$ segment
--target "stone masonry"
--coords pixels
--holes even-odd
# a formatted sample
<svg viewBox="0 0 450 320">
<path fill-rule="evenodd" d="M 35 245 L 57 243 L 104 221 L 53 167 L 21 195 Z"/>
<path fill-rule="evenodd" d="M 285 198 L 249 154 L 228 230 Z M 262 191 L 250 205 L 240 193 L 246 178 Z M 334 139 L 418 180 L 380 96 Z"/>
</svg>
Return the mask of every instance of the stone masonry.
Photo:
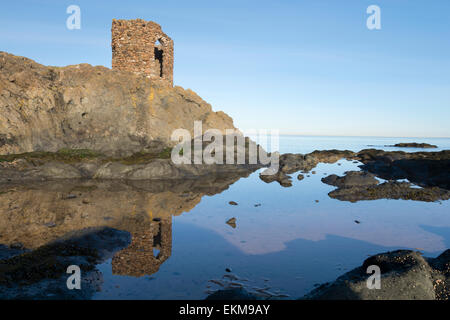
<svg viewBox="0 0 450 320">
<path fill-rule="evenodd" d="M 165 34 L 157 23 L 140 19 L 132 20 L 119 20 L 113 19 L 112 24 L 112 68 L 116 70 L 120 70 L 133 72 L 137 74 L 144 74 L 149 78 L 162 84 L 173 86 L 173 73 L 174 53 L 173 40 Z"/>
</svg>

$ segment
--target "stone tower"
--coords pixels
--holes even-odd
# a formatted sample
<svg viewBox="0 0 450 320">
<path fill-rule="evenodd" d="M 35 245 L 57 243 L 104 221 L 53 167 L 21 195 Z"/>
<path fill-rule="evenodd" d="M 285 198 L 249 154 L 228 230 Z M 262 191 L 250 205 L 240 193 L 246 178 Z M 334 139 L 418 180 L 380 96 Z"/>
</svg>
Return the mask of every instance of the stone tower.
<svg viewBox="0 0 450 320">
<path fill-rule="evenodd" d="M 144 74 L 149 78 L 162 84 L 173 86 L 173 67 L 174 57 L 173 40 L 165 34 L 157 23 L 140 19 L 132 20 L 119 20 L 113 19 L 112 24 L 112 68 L 116 70 L 130 71 L 139 74 Z"/>
</svg>

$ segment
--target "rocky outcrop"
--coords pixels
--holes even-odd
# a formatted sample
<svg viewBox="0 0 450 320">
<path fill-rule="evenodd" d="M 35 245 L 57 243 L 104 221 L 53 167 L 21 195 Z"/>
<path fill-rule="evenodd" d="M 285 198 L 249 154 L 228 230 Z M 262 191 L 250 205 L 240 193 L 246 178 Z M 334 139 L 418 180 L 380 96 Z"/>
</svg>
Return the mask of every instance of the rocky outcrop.
<svg viewBox="0 0 450 320">
<path fill-rule="evenodd" d="M 321 179 L 322 182 L 331 185 L 341 188 L 362 187 L 376 185 L 380 182 L 375 178 L 375 175 L 366 172 L 360 171 L 349 171 L 351 172 L 346 172 L 345 176 L 341 177 L 337 176 L 338 175 L 333 174 Z"/>
<path fill-rule="evenodd" d="M 175 143 L 169 140 L 173 130 L 180 128 L 188 129 L 193 137 L 194 120 L 202 121 L 204 130 L 211 128 L 222 130 L 234 128 L 232 119 L 223 112 L 213 112 L 211 106 L 192 91 L 177 87 L 159 86 L 144 76 L 136 75 L 130 72 L 112 70 L 105 67 L 83 64 L 64 67 L 47 67 L 26 58 L 0 52 L 0 154 L 14 154 L 37 151 L 48 151 L 55 152 L 61 149 L 87 149 L 111 156 L 129 156 L 137 152 L 159 152 Z"/>
<path fill-rule="evenodd" d="M 367 149 L 361 151 L 357 154 L 357 158 L 364 163 L 362 170 L 370 172 L 385 180 L 391 180 L 406 179 L 415 184 L 425 187 L 439 187 L 445 189 L 450 190 L 450 150 L 438 152 L 422 152 L 408 153 L 399 151 L 389 152 L 373 149 Z"/>
<path fill-rule="evenodd" d="M 192 164 L 175 164 L 169 159 L 150 159 L 142 163 L 138 162 L 134 163 L 121 159 L 108 159 L 100 158 L 69 162 L 54 160 L 50 161 L 30 160 L 20 158 L 10 162 L 4 161 L 0 163 L 0 182 L 13 181 L 29 181 L 63 179 L 109 179 L 132 180 L 148 180 L 193 178 L 212 174 L 235 173 L 249 173 L 259 168 L 261 165 L 227 165 L 213 164 L 209 165 L 203 164 L 196 165 Z"/>
<path fill-rule="evenodd" d="M 340 177 L 334 174 L 321 179 L 323 183 L 339 187 L 335 190 L 327 194 L 332 198 L 344 201 L 356 202 L 363 200 L 392 199 L 414 200 L 430 202 L 450 199 L 450 191 L 437 187 L 431 187 L 419 188 L 408 182 L 388 181 L 380 184 L 373 174 L 363 171 L 351 171 Z"/>
<path fill-rule="evenodd" d="M 407 250 L 396 251 L 378 254 L 365 260 L 361 266 L 345 274 L 332 283 L 326 283 L 315 289 L 302 299 L 327 300 L 448 300 L 450 292 L 450 250 L 447 250 L 436 258 L 425 258 L 418 252 Z M 373 265 L 378 266 L 381 272 L 381 289 L 369 289 L 367 285 L 367 280 L 371 274 L 367 273 L 368 267 Z"/>
<path fill-rule="evenodd" d="M 392 147 L 407 148 L 424 148 L 422 149 L 429 148 L 438 148 L 438 146 L 425 143 L 418 143 L 412 142 L 414 143 L 398 143 L 394 145 L 390 146 Z"/>
<path fill-rule="evenodd" d="M 355 202 L 365 200 L 392 199 L 413 200 L 417 201 L 432 202 L 450 199 L 450 191 L 436 187 L 418 188 L 407 182 L 399 182 L 393 181 L 391 182 L 387 182 L 376 185 L 362 186 L 342 187 L 330 192 L 328 195 L 332 198 L 345 201 Z"/>
<path fill-rule="evenodd" d="M 334 163 L 343 158 L 350 160 L 357 160 L 363 163 L 360 167 L 365 173 L 352 173 L 342 178 L 332 175 L 321 181 L 340 187 L 346 186 L 348 190 L 338 191 L 333 195 L 341 197 L 341 193 L 356 193 L 368 185 L 372 185 L 371 192 L 375 193 L 367 199 L 376 199 L 387 193 L 394 193 L 393 199 L 426 199 L 425 201 L 430 201 L 447 198 L 445 190 L 450 190 L 450 149 L 439 152 L 420 152 L 410 153 L 399 151 L 390 152 L 376 149 L 366 149 L 359 152 L 333 150 L 315 151 L 309 154 L 284 154 L 280 156 L 279 171 L 272 175 L 259 176 L 266 182 L 278 181 L 288 186 L 291 179 L 288 175 L 299 171 L 308 172 L 321 163 Z M 395 180 L 406 179 L 413 183 L 427 189 L 421 190 L 410 190 L 409 185 L 387 183 L 377 186 L 376 177 L 387 180 Z M 365 199 L 365 195 L 358 200 Z M 353 190 L 348 189 L 355 186 Z"/>
<path fill-rule="evenodd" d="M 282 172 L 287 174 L 291 174 L 301 170 L 307 172 L 308 172 L 317 166 L 318 163 L 334 163 L 343 158 L 352 158 L 355 154 L 354 152 L 346 150 L 345 151 L 335 150 L 325 150 L 321 151 L 315 151 L 311 153 L 305 155 L 301 154 L 294 154 L 290 153 L 284 154 L 280 156 L 279 167 Z"/>
<path fill-rule="evenodd" d="M 334 163 L 343 158 L 347 158 L 349 159 L 355 156 L 354 152 L 346 150 L 345 151 L 335 150 L 326 150 L 322 151 L 315 151 L 306 155 L 300 154 L 291 154 L 293 153 L 282 154 L 279 159 L 279 169 L 275 174 L 270 174 L 272 169 L 267 169 L 264 173 L 260 175 L 260 179 L 267 183 L 270 183 L 276 181 L 283 187 L 288 187 L 292 186 L 292 178 L 287 174 L 292 174 L 298 171 L 308 172 L 314 168 L 320 163 Z M 299 175 L 297 180 L 301 180 L 304 176 Z"/>
</svg>

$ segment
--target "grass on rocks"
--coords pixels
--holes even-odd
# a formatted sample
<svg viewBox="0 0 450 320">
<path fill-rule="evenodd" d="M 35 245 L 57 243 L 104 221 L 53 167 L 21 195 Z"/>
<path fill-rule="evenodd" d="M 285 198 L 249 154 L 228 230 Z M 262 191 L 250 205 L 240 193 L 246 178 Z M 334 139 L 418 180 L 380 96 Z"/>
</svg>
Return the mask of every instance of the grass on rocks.
<svg viewBox="0 0 450 320">
<path fill-rule="evenodd" d="M 11 162 L 18 159 L 23 159 L 29 161 L 37 160 L 50 161 L 60 161 L 68 163 L 77 162 L 87 159 L 99 158 L 103 155 L 92 150 L 84 149 L 61 149 L 56 152 L 52 152 L 38 151 L 20 154 L 0 155 L 0 162 Z"/>
<path fill-rule="evenodd" d="M 5 155 L 0 155 L 0 162 L 12 162 L 19 159 L 23 159 L 30 162 L 36 161 L 39 162 L 58 161 L 66 163 L 74 163 L 89 160 L 98 159 L 104 162 L 119 162 L 128 165 L 146 163 L 156 159 L 170 159 L 172 148 L 166 148 L 158 153 L 153 153 L 139 152 L 127 157 L 117 158 L 108 157 L 98 152 L 87 149 L 61 149 L 56 152 L 52 152 L 38 151 L 26 153 Z"/>
</svg>

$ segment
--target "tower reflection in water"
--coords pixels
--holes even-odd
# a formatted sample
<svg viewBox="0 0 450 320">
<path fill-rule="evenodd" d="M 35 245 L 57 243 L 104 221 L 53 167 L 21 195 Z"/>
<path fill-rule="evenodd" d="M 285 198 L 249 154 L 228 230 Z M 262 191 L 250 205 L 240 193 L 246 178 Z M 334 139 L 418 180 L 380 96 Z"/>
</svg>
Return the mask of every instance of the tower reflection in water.
<svg viewBox="0 0 450 320">
<path fill-rule="evenodd" d="M 125 275 L 139 277 L 156 273 L 164 262 L 170 257 L 172 249 L 172 217 L 162 219 L 156 218 L 151 221 L 141 223 L 137 222 L 133 224 L 137 227 L 131 231 L 131 245 L 115 254 L 112 260 L 112 271 L 114 275 Z"/>
</svg>

